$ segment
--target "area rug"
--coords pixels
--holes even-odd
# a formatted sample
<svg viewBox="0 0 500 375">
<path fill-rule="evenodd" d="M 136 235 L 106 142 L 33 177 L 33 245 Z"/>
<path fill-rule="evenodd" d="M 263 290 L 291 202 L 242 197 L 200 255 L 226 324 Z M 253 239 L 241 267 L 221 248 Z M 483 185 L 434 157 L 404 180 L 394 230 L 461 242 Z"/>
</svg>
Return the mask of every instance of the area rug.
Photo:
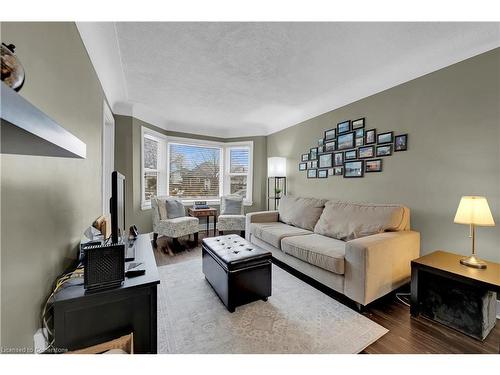
<svg viewBox="0 0 500 375">
<path fill-rule="evenodd" d="M 357 353 L 384 335 L 388 330 L 314 288 L 274 265 L 272 269 L 272 295 L 267 302 L 258 301 L 237 308 L 234 313 L 228 312 L 210 285 L 205 279 L 201 269 L 201 259 L 159 267 L 161 283 L 158 289 L 158 353 L 270 353 Z"/>
</svg>

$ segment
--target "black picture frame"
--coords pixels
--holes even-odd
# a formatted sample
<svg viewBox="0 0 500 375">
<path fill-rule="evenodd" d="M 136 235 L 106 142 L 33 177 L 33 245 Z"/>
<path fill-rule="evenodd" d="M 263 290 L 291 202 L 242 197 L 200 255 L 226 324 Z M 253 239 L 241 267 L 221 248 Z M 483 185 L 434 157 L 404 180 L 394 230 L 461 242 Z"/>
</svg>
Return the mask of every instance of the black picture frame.
<svg viewBox="0 0 500 375">
<path fill-rule="evenodd" d="M 325 152 L 332 152 L 336 150 L 336 140 L 332 140 L 325 142 Z"/>
<path fill-rule="evenodd" d="M 308 162 L 308 169 L 316 169 L 318 166 L 318 161 L 316 160 L 312 160 Z"/>
<path fill-rule="evenodd" d="M 303 162 L 301 163 L 299 163 L 299 171 L 303 171 L 307 170 L 307 163 Z"/>
<path fill-rule="evenodd" d="M 328 176 L 333 176 L 334 174 L 334 168 L 329 168 L 328 171 Z"/>
<path fill-rule="evenodd" d="M 333 153 L 333 165 L 334 167 L 343 166 L 344 162 L 344 153 L 342 152 L 337 152 Z"/>
<path fill-rule="evenodd" d="M 317 178 L 317 169 L 308 169 L 307 172 L 307 178 Z"/>
<path fill-rule="evenodd" d="M 376 152 L 375 156 L 378 157 L 391 156 L 392 154 L 392 144 L 385 144 L 376 147 Z M 384 150 L 386 149 L 390 150 L 388 152 L 382 151 L 380 150 Z"/>
<path fill-rule="evenodd" d="M 365 127 L 365 117 L 351 121 L 352 128 L 353 130 L 363 128 Z"/>
<path fill-rule="evenodd" d="M 355 138 L 355 147 L 362 147 L 364 144 L 364 138 Z"/>
<path fill-rule="evenodd" d="M 408 147 L 408 134 L 402 134 L 394 137 L 394 152 L 396 152 L 407 151 Z M 398 139 L 404 139 L 404 141 L 403 142 L 398 144 Z"/>
<path fill-rule="evenodd" d="M 324 143 L 324 138 L 319 138 L 318 141 L 318 146 L 322 146 Z"/>
<path fill-rule="evenodd" d="M 373 158 L 375 155 L 375 147 L 372 145 L 368 145 L 370 146 L 363 146 L 358 148 L 358 158 L 361 159 L 366 159 Z M 371 151 L 369 155 L 364 154 L 365 150 L 369 150 Z"/>
<path fill-rule="evenodd" d="M 354 140 L 354 132 L 349 132 L 344 134 L 338 135 L 336 149 L 339 150 L 344 150 L 354 148 L 355 141 Z M 346 140 L 347 138 L 347 143 L 340 144 L 342 143 L 345 138 Z"/>
<path fill-rule="evenodd" d="M 312 147 L 314 148 L 310 148 L 309 156 L 309 160 L 317 160 L 318 150 L 318 148 L 316 147 Z"/>
<path fill-rule="evenodd" d="M 380 133 L 377 135 L 377 144 L 386 144 L 393 143 L 394 138 L 393 135 L 394 132 L 392 131 L 388 132 Z M 381 140 L 381 138 L 384 138 L 384 140 Z M 386 138 L 388 136 L 391 138 Z"/>
<path fill-rule="evenodd" d="M 364 160 L 356 160 L 354 161 L 349 161 L 344 163 L 343 172 L 343 177 L 346 178 L 359 178 L 364 177 Z M 353 173 L 349 167 L 353 165 L 357 165 L 356 166 L 355 170 L 360 172 Z"/>
<path fill-rule="evenodd" d="M 302 163 L 303 162 L 309 161 L 309 154 L 302 154 L 301 159 Z"/>
<path fill-rule="evenodd" d="M 336 138 L 336 129 L 334 128 L 332 129 L 326 130 L 324 133 L 324 138 L 325 142 Z"/>
<path fill-rule="evenodd" d="M 341 175 L 343 175 L 343 167 L 334 167 L 333 170 L 334 170 L 333 174 L 336 176 Z"/>
<path fill-rule="evenodd" d="M 364 139 L 365 139 L 364 141 L 365 145 L 376 144 L 377 140 L 377 133 L 375 128 L 367 130 L 365 130 Z M 370 135 L 373 134 L 373 136 Z"/>
<path fill-rule="evenodd" d="M 328 170 L 326 169 L 319 169 L 318 172 L 317 177 L 320 178 L 328 178 Z"/>
<path fill-rule="evenodd" d="M 351 129 L 351 121 L 349 120 L 345 120 L 347 121 L 343 121 L 337 124 L 337 137 L 338 139 L 338 135 L 341 134 L 349 132 Z"/>
<path fill-rule="evenodd" d="M 355 138 L 364 138 L 364 132 L 365 132 L 364 128 L 360 128 L 353 130 L 355 134 Z"/>
<path fill-rule="evenodd" d="M 352 160 L 357 159 L 357 152 L 354 148 L 354 150 L 349 150 L 344 152 L 344 160 Z"/>
<path fill-rule="evenodd" d="M 371 173 L 382 172 L 383 159 L 373 159 L 369 160 L 365 160 L 365 173 Z M 377 163 L 378 165 L 378 167 L 374 169 L 370 169 L 370 165 L 372 165 L 372 163 Z"/>
<path fill-rule="evenodd" d="M 324 146 L 319 146 L 317 147 L 318 151 L 318 155 L 319 154 L 326 152 L 323 150 L 325 150 Z"/>
<path fill-rule="evenodd" d="M 329 168 L 333 167 L 333 154 L 331 153 L 327 153 L 319 155 L 319 160 L 318 167 L 321 168 Z"/>
</svg>

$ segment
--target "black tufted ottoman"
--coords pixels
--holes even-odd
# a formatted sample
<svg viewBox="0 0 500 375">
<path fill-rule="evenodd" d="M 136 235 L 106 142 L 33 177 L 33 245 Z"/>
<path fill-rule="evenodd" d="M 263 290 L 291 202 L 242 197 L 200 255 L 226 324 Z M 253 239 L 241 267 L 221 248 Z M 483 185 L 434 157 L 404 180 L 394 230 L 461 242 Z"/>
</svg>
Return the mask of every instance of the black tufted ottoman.
<svg viewBox="0 0 500 375">
<path fill-rule="evenodd" d="M 237 235 L 227 235 L 216 237 L 204 238 L 202 242 L 202 267 L 204 275 L 229 311 L 234 312 L 236 307 L 260 299 L 266 301 L 271 294 L 271 253 L 260 248 Z"/>
</svg>

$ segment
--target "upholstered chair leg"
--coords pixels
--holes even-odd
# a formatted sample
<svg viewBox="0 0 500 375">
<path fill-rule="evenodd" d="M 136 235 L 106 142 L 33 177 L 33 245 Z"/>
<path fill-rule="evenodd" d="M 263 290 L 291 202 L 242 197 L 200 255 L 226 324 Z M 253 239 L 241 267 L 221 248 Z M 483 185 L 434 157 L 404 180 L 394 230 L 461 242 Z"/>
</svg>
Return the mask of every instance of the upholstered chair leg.
<svg viewBox="0 0 500 375">
<path fill-rule="evenodd" d="M 223 235 L 225 233 L 221 230 L 217 231 L 219 232 L 219 235 Z"/>
<path fill-rule="evenodd" d="M 241 231 L 241 237 L 244 238 L 245 238 L 245 230 Z"/>
<path fill-rule="evenodd" d="M 196 245 L 198 245 L 199 235 L 198 237 L 198 232 L 194 233 L 194 241 Z"/>
<path fill-rule="evenodd" d="M 153 247 L 155 248 L 157 247 L 157 243 L 158 233 L 153 233 Z"/>
</svg>

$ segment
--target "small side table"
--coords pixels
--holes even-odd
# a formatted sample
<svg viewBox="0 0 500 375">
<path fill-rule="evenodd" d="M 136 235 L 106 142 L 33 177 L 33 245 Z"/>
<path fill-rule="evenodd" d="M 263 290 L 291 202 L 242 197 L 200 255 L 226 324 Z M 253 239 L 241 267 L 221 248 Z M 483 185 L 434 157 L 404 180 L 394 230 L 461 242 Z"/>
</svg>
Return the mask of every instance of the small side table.
<svg viewBox="0 0 500 375">
<path fill-rule="evenodd" d="M 439 250 L 411 261 L 411 304 L 410 311 L 413 318 L 421 314 L 426 317 L 448 326 L 477 339 L 484 340 L 496 323 L 496 293 L 500 293 L 500 263 L 487 262 L 487 269 L 476 269 L 460 264 L 461 255 Z"/>
<path fill-rule="evenodd" d="M 217 218 L 217 211 L 215 208 L 201 209 L 188 208 L 188 212 L 189 216 L 200 218 L 202 217 L 206 217 L 207 221 L 207 236 L 209 236 L 209 229 L 210 217 L 213 216 L 214 220 L 214 236 L 216 236 Z"/>
</svg>

